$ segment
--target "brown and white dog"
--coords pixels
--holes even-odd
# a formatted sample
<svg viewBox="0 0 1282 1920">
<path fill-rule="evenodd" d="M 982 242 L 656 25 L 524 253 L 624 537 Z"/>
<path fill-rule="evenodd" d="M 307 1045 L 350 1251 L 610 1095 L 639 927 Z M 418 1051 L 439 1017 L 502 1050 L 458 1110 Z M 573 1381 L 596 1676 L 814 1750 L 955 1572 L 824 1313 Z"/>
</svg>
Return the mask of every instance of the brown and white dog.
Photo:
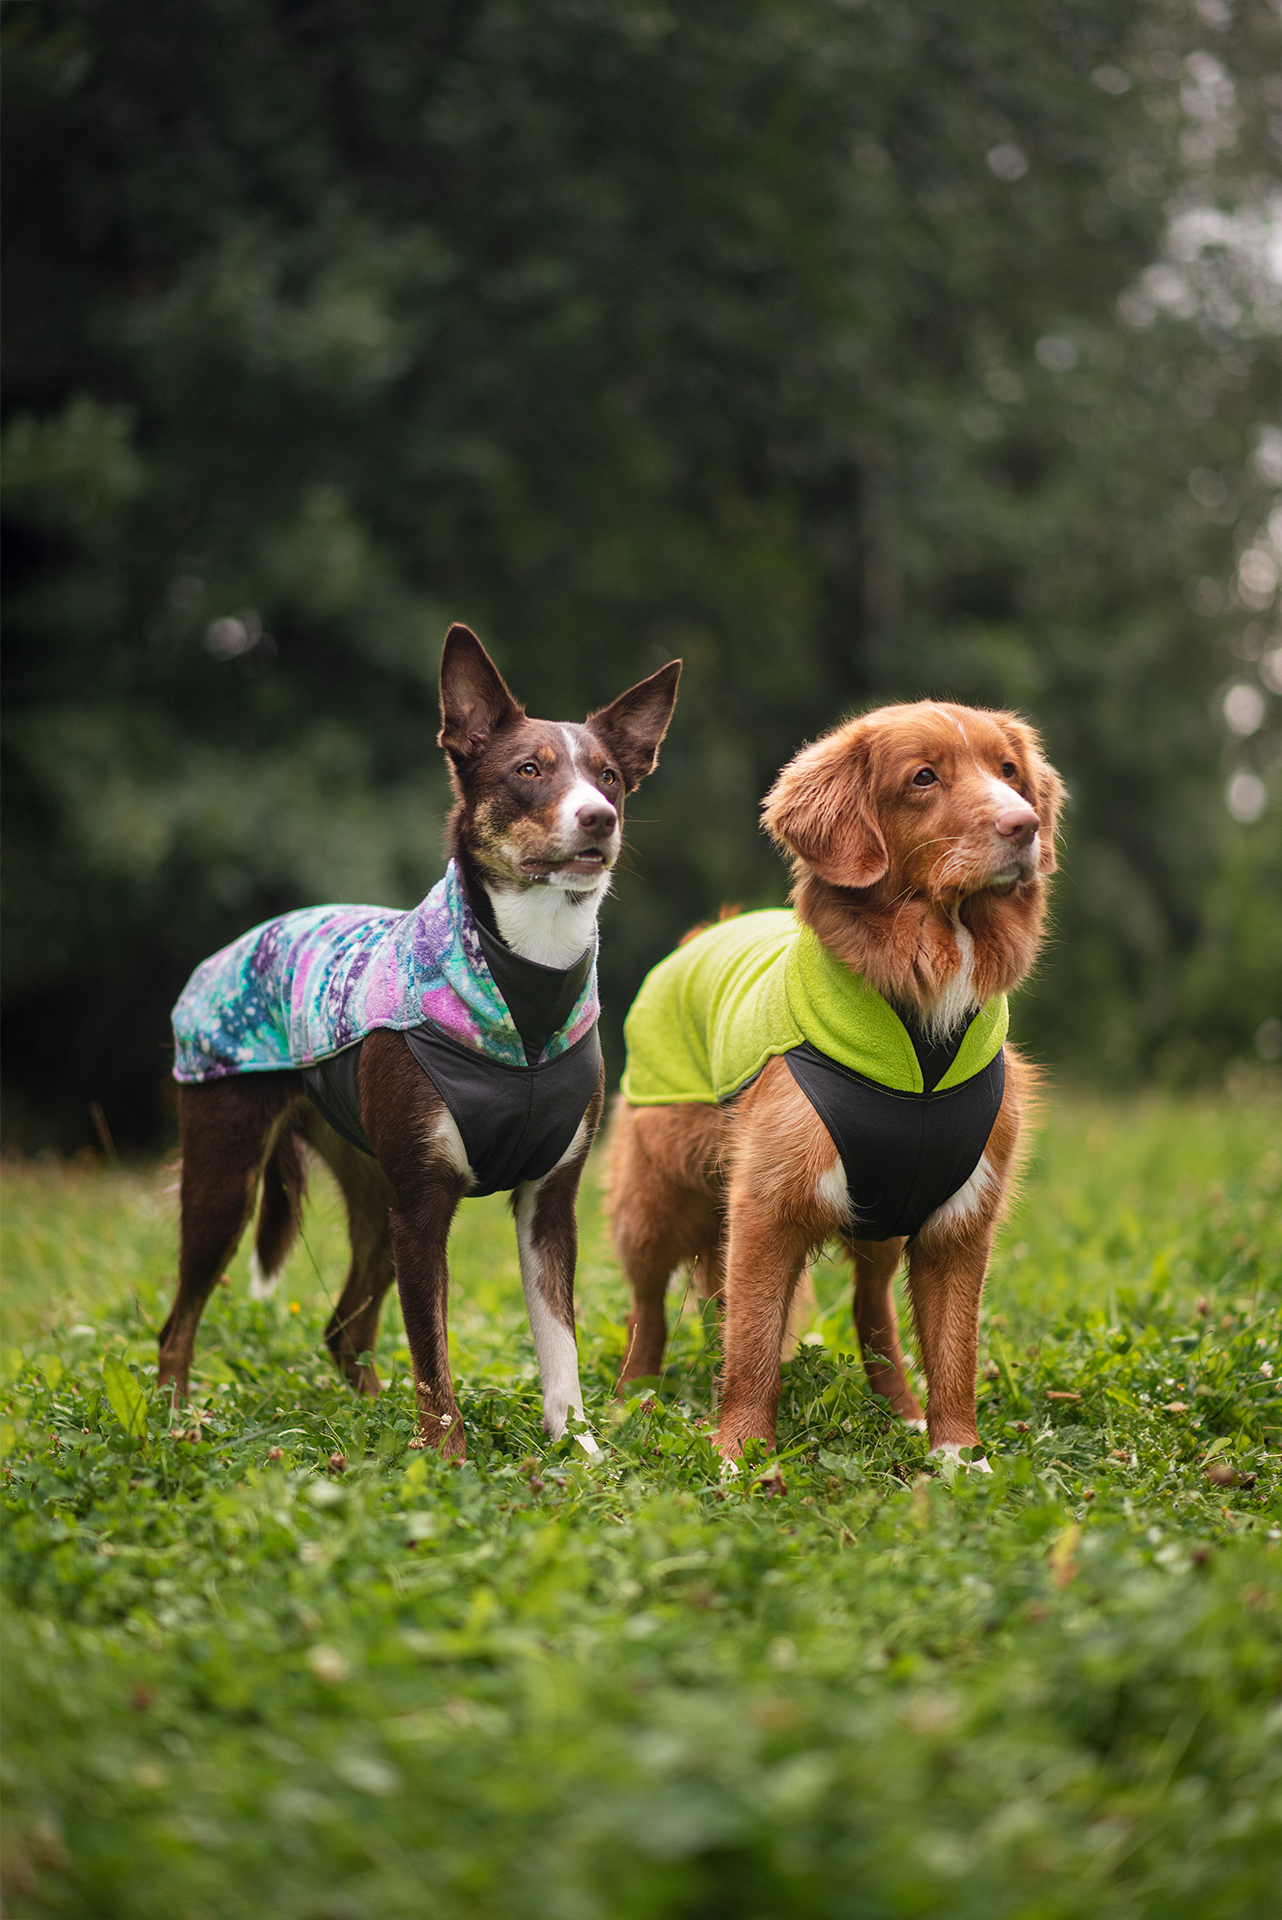
<svg viewBox="0 0 1282 1920">
<path fill-rule="evenodd" d="M 351 1240 L 351 1267 L 325 1336 L 334 1361 L 357 1392 L 378 1393 L 378 1374 L 365 1356 L 374 1349 L 382 1301 L 394 1276 L 398 1284 L 417 1392 L 419 1444 L 459 1457 L 466 1448 L 447 1357 L 447 1238 L 456 1207 L 477 1181 L 450 1106 L 402 1032 L 383 1026 L 363 1037 L 352 1075 L 367 1152 L 334 1127 L 310 1097 L 302 1071 L 228 1071 L 178 1087 L 181 1152 L 181 1259 L 176 1300 L 159 1338 L 159 1381 L 185 1395 L 201 1311 L 235 1251 L 261 1187 L 253 1270 L 260 1295 L 275 1280 L 298 1230 L 305 1185 L 304 1142 L 329 1164 L 345 1196 Z M 518 985 L 579 967 L 583 976 L 622 841 L 624 799 L 653 768 L 674 707 L 681 662 L 673 662 L 578 725 L 528 718 L 471 631 L 457 625 L 447 634 L 441 666 L 441 732 L 455 797 L 448 837 L 471 913 Z M 557 1163 L 538 1179 L 496 1181 L 490 1190 L 512 1190 L 522 1275 L 543 1387 L 545 1428 L 559 1437 L 572 1413 L 582 1419 L 573 1305 L 577 1189 L 602 1109 L 602 1079 L 594 1064 L 568 1125 L 574 1134 Z"/>
<path fill-rule="evenodd" d="M 659 1372 L 666 1336 L 664 1293 L 674 1268 L 693 1261 L 698 1285 L 723 1301 L 723 1366 L 717 1446 L 732 1459 L 750 1437 L 774 1445 L 783 1337 L 795 1288 L 813 1251 L 836 1238 L 853 1258 L 855 1320 L 871 1388 L 909 1423 L 924 1419 L 905 1373 L 891 1289 L 907 1247 L 910 1299 L 928 1390 L 925 1420 L 933 1451 L 951 1455 L 979 1445 L 975 1403 L 978 1315 L 993 1233 L 1007 1203 L 1019 1159 L 1020 1128 L 1037 1088 L 1034 1070 L 1009 1046 L 1000 1108 L 975 1173 L 908 1238 L 861 1239 L 839 1153 L 818 1113 L 778 1055 L 727 1104 L 617 1105 L 611 1126 L 609 1204 L 616 1247 L 634 1296 L 623 1381 Z M 932 1034 L 943 1034 L 1025 977 L 1038 950 L 1063 788 L 1031 726 L 1009 714 L 926 702 L 883 709 L 850 721 L 802 751 L 783 769 L 763 806 L 764 826 L 794 860 L 794 910 L 833 954 Z"/>
</svg>

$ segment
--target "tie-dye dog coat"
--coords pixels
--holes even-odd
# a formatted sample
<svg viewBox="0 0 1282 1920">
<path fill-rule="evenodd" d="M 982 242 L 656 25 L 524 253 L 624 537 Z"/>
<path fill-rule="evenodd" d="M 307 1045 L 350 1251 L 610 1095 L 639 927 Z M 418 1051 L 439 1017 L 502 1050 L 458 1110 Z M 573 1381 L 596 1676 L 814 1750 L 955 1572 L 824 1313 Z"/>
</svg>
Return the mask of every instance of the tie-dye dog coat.
<svg viewBox="0 0 1282 1920">
<path fill-rule="evenodd" d="M 195 1083 L 234 1074 L 308 1067 L 382 1028 L 403 1031 L 428 1023 L 445 1036 L 496 1061 L 525 1068 L 528 1059 L 520 1034 L 485 960 L 478 928 L 453 860 L 444 877 L 417 907 L 405 913 L 371 906 L 324 906 L 290 913 L 256 927 L 197 967 L 173 1010 L 176 1079 Z M 549 1062 L 569 1050 L 594 1024 L 599 1014 L 595 960 L 569 1017 L 544 1047 L 541 1059 Z"/>
<path fill-rule="evenodd" d="M 571 1146 L 598 1085 L 600 1062 L 595 950 L 563 973 L 525 961 L 478 925 L 453 860 L 443 880 L 409 913 L 365 906 L 327 906 L 288 914 L 254 929 L 198 966 L 173 1011 L 176 1079 L 196 1084 L 250 1072 L 301 1069 L 305 1091 L 333 1127 L 365 1152 L 373 1153 L 361 1120 L 359 1061 L 361 1043 L 378 1028 L 402 1031 L 411 1052 L 449 1107 L 466 1147 L 474 1194 L 502 1191 L 547 1173 Z"/>
</svg>

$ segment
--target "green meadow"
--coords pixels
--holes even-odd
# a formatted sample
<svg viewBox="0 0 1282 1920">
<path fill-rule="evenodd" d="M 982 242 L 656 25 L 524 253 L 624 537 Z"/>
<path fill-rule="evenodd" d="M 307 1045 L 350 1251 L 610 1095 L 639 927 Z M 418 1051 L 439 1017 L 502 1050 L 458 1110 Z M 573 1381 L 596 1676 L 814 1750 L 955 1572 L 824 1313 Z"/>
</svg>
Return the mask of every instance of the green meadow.
<svg viewBox="0 0 1282 1920">
<path fill-rule="evenodd" d="M 992 1269 L 982 1332 L 980 1422 L 995 1473 L 939 1470 L 867 1393 L 852 1340 L 846 1269 L 826 1257 L 815 1266 L 818 1315 L 786 1369 L 778 1455 L 724 1479 L 707 1437 L 715 1399 L 716 1325 L 675 1291 L 669 1367 L 649 1391 L 615 1402 L 625 1298 L 590 1178 L 581 1211 L 580 1336 L 590 1414 L 607 1448 L 602 1465 L 544 1437 L 510 1222 L 499 1199 L 464 1204 L 453 1241 L 452 1350 L 470 1448 L 462 1468 L 407 1450 L 413 1416 L 398 1309 L 389 1301 L 377 1356 L 388 1390 L 360 1403 L 332 1375 L 319 1338 L 346 1263 L 340 1208 L 323 1173 L 276 1300 L 250 1303 L 242 1253 L 206 1313 L 192 1407 L 175 1427 L 154 1387 L 154 1331 L 167 1309 L 174 1259 L 176 1196 L 164 1166 L 8 1161 L 4 1219 L 5 1913 L 162 1920 L 859 1920 L 938 1915 L 978 1920 L 1234 1920 L 1277 1913 L 1282 1875 L 1282 1103 L 1264 1088 L 1228 1100 L 1054 1101 Z"/>
</svg>

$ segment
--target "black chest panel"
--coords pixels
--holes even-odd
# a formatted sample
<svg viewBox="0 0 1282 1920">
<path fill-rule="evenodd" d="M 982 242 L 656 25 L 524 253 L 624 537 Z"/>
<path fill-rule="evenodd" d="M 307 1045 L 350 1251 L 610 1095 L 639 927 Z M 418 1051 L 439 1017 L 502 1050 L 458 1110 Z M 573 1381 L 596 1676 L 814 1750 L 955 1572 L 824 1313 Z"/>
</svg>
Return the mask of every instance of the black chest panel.
<svg viewBox="0 0 1282 1920">
<path fill-rule="evenodd" d="M 470 1198 L 507 1190 L 550 1172 L 569 1147 L 598 1086 L 601 1056 L 596 1026 L 557 1059 L 535 1067 L 512 1066 L 487 1058 L 424 1025 L 403 1034 L 407 1045 L 444 1100 L 459 1130 L 476 1182 Z M 359 1090 L 359 1062 L 363 1041 L 302 1072 L 308 1096 L 337 1133 L 374 1157 L 362 1123 Z"/>
<path fill-rule="evenodd" d="M 548 1173 L 567 1151 L 597 1089 L 602 1059 L 596 1025 L 572 1047 L 551 1062 L 524 1068 L 493 1061 L 423 1025 L 404 1034 L 410 1049 L 445 1101 L 459 1129 L 477 1183 L 470 1191 L 473 1196 L 508 1190 Z"/>
<path fill-rule="evenodd" d="M 460 864 L 486 964 L 507 1006 L 527 1055 L 525 1067 L 497 1061 L 449 1038 L 429 1022 L 403 1033 L 408 1047 L 445 1102 L 459 1130 L 475 1179 L 470 1198 L 508 1190 L 547 1174 L 567 1151 L 597 1089 L 602 1057 L 596 1025 L 555 1060 L 535 1065 L 550 1037 L 567 1023 L 590 973 L 595 952 L 590 946 L 569 969 L 550 969 L 518 955 L 501 939 L 488 897 L 463 858 Z M 374 1158 L 362 1121 L 359 1091 L 361 1041 L 302 1073 L 308 1095 L 335 1131 Z"/>
<path fill-rule="evenodd" d="M 975 1077 L 948 1091 L 915 1094 L 892 1091 L 845 1068 L 806 1042 L 784 1055 L 793 1076 L 829 1131 L 844 1166 L 853 1215 L 851 1230 L 856 1237 L 875 1241 L 916 1234 L 929 1216 L 967 1182 L 980 1161 L 1002 1102 L 1005 1078 L 1004 1049 Z"/>
</svg>

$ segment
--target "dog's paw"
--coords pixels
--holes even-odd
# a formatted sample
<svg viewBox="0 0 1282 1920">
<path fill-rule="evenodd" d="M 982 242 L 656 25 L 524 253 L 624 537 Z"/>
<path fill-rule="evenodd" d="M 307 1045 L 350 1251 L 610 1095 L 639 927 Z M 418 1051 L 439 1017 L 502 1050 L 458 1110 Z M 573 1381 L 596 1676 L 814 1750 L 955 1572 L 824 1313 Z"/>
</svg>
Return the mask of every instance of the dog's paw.
<svg viewBox="0 0 1282 1920">
<path fill-rule="evenodd" d="M 927 1420 L 923 1417 L 914 1419 L 905 1419 L 904 1424 L 909 1431 L 925 1434 L 927 1430 Z"/>
<path fill-rule="evenodd" d="M 931 1450 L 928 1458 L 938 1460 L 943 1464 L 976 1472 L 989 1474 L 993 1471 L 990 1464 L 982 1454 L 968 1461 L 962 1459 L 962 1448 L 959 1443 L 945 1442 Z"/>
</svg>

